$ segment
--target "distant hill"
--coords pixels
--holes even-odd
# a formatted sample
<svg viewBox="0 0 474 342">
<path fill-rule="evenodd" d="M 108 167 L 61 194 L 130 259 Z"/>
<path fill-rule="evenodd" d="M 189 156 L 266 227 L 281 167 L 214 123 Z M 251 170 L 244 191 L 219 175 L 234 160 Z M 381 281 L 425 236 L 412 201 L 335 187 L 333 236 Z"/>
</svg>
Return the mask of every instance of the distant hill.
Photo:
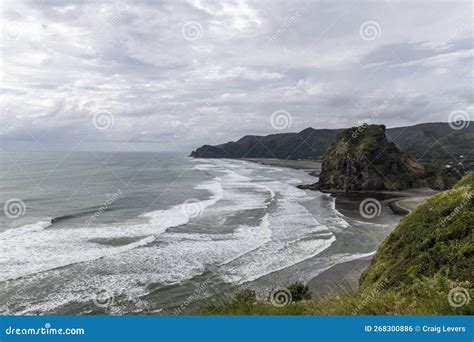
<svg viewBox="0 0 474 342">
<path fill-rule="evenodd" d="M 388 139 L 394 142 L 404 151 L 421 161 L 428 162 L 455 162 L 459 160 L 460 156 L 464 157 L 466 163 L 474 164 L 474 155 L 471 154 L 474 148 L 474 122 L 471 122 L 467 127 L 461 130 L 454 130 L 446 123 L 428 123 L 405 127 L 387 129 L 386 134 Z"/>
<path fill-rule="evenodd" d="M 308 159 L 319 160 L 323 158 L 324 154 L 338 134 L 343 129 L 320 129 L 308 128 L 298 133 L 290 133 L 274 134 L 266 136 L 246 136 L 235 142 L 230 142 L 215 146 L 205 145 L 192 152 L 190 156 L 200 158 L 273 158 L 297 160 L 302 159 Z M 391 128 L 386 130 L 387 138 L 392 141 L 401 149 L 420 161 L 427 162 L 452 163 L 457 164 L 461 159 L 467 164 L 474 165 L 474 158 L 471 154 L 474 144 L 474 123 L 470 122 L 463 130 L 453 130 L 448 123 L 428 123 L 405 127 Z"/>
<path fill-rule="evenodd" d="M 297 160 L 300 159 L 310 159 L 315 160 L 322 159 L 325 152 L 338 133 L 343 130 L 321 129 L 308 128 L 298 133 L 288 133 L 274 134 L 266 136 L 255 136 L 251 135 L 245 136 L 236 142 L 230 142 L 216 146 L 204 145 L 191 153 L 191 157 L 204 158 L 273 158 Z"/>
</svg>

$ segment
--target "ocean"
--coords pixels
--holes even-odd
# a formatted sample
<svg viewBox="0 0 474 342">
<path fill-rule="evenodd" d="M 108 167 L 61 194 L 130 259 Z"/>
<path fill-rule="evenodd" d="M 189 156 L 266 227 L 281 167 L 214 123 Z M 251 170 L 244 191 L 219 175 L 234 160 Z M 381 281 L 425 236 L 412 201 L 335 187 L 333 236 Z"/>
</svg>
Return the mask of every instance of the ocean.
<svg viewBox="0 0 474 342">
<path fill-rule="evenodd" d="M 376 218 L 368 219 L 361 216 L 356 205 L 337 205 L 335 198 L 328 194 L 295 188 L 297 184 L 312 183 L 317 180 L 305 171 L 264 165 L 240 160 L 212 159 L 193 159 L 181 154 L 167 153 L 132 153 L 40 152 L 12 153 L 2 152 L 0 170 L 1 201 L 3 208 L 0 214 L 0 314 L 180 314 L 204 304 L 228 300 L 229 293 L 244 287 L 254 288 L 261 297 L 267 295 L 269 290 L 298 281 L 307 282 L 337 264 L 370 256 L 400 219 L 384 205 Z"/>
</svg>

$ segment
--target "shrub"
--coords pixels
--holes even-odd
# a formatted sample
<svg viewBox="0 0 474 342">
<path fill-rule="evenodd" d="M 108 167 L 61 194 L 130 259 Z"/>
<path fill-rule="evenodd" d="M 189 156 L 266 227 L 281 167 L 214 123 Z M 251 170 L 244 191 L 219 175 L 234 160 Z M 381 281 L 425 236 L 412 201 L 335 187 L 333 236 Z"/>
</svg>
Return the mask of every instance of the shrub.
<svg viewBox="0 0 474 342">
<path fill-rule="evenodd" d="M 474 256 L 474 245 L 467 245 L 469 246 L 465 246 L 462 250 L 461 253 L 466 257 Z"/>
<path fill-rule="evenodd" d="M 238 292 L 237 292 L 234 299 L 234 303 L 243 304 L 252 304 L 256 302 L 256 293 L 254 290 L 250 289 L 244 289 Z"/>
<path fill-rule="evenodd" d="M 292 297 L 292 301 L 294 302 L 298 302 L 303 300 L 307 300 L 311 299 L 311 293 L 308 286 L 300 282 L 296 282 L 292 284 L 287 288 L 290 292 Z"/>
</svg>

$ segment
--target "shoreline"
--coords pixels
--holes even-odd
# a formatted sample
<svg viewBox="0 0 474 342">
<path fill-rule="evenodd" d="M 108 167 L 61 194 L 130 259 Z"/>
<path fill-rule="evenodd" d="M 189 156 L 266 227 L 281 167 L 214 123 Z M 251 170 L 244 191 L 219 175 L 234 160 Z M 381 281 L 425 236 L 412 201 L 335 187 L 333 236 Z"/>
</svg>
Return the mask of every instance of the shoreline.
<svg viewBox="0 0 474 342">
<path fill-rule="evenodd" d="M 308 281 L 307 285 L 315 296 L 322 296 L 349 291 L 356 292 L 359 287 L 359 280 L 361 275 L 369 266 L 376 252 L 372 255 L 336 264 L 325 270 Z M 359 194 L 370 193 L 381 196 L 396 196 L 393 198 L 380 201 L 386 204 L 395 215 L 405 216 L 438 192 L 431 189 L 423 188 L 419 189 L 412 189 L 404 191 L 388 192 L 390 191 L 366 192 L 362 192 Z M 338 207 L 338 196 L 344 196 L 342 192 L 336 194 L 332 194 L 335 198 L 335 203 L 337 209 Z"/>
<path fill-rule="evenodd" d="M 404 215 L 408 214 L 413 211 L 417 207 L 423 203 L 428 199 L 437 193 L 437 192 L 432 193 L 434 194 L 424 196 L 414 197 L 407 197 L 389 202 L 390 209 L 396 213 L 400 213 Z"/>
<path fill-rule="evenodd" d="M 395 196 L 387 204 L 394 213 L 400 215 L 407 215 L 418 206 L 437 193 L 437 191 L 427 188 L 414 188 L 409 190 L 391 191 L 382 190 L 380 191 L 363 191 L 351 192 L 347 194 L 359 193 L 361 194 L 368 193 Z M 317 177 L 321 169 L 322 161 L 300 160 L 283 160 L 275 158 L 239 158 L 242 160 L 269 166 L 276 166 L 308 171 L 310 175 Z M 348 193 L 347 192 L 335 191 L 324 191 L 316 189 L 311 189 L 310 184 L 304 184 L 299 186 L 297 188 L 318 191 L 330 194 L 334 196 Z"/>
<path fill-rule="evenodd" d="M 307 285 L 315 297 L 319 297 L 339 292 L 350 291 L 354 292 L 358 290 L 360 276 L 369 266 L 373 257 L 376 254 L 333 265 L 308 281 Z M 376 197 L 390 197 L 380 201 L 385 203 L 395 215 L 404 216 L 408 214 L 421 204 L 438 192 L 428 188 L 417 188 L 400 191 L 364 191 L 347 193 L 345 192 L 324 192 L 331 194 L 335 199 L 336 208 L 342 204 L 337 197 L 344 197 L 345 193 L 349 197 L 359 194 L 372 194 Z M 242 158 L 242 160 L 248 161 L 270 166 L 276 166 L 297 169 L 304 169 L 308 171 L 310 175 L 316 176 L 320 173 L 322 163 L 315 161 L 308 161 L 286 160 L 259 158 Z M 313 191 L 318 189 L 308 189 Z"/>
<path fill-rule="evenodd" d="M 242 160 L 256 163 L 268 166 L 272 166 L 283 167 L 300 170 L 305 170 L 309 172 L 313 176 L 317 176 L 321 170 L 322 161 L 302 160 L 285 160 L 274 158 L 239 158 Z"/>
</svg>

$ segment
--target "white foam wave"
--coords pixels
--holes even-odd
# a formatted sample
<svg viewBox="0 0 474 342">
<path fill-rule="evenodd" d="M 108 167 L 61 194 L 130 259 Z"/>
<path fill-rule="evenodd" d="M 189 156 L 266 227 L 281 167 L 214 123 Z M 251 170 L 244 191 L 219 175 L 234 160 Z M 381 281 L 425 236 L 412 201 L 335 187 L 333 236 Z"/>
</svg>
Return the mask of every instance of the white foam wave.
<svg viewBox="0 0 474 342">
<path fill-rule="evenodd" d="M 169 228 L 174 227 L 188 223 L 190 221 L 190 217 L 183 208 L 183 204 L 179 204 L 168 209 L 155 211 L 144 214 L 143 216 L 150 219 L 150 224 L 155 228 L 154 233 L 159 234 L 164 232 Z M 219 178 L 214 178 L 214 180 L 205 182 L 196 186 L 195 188 L 209 191 L 211 195 L 209 199 L 204 200 L 194 203 L 203 210 L 213 205 L 223 198 L 223 189 Z M 139 226 L 148 229 L 150 229 L 146 226 Z"/>
<path fill-rule="evenodd" d="M 324 196 L 329 197 L 330 203 L 330 207 L 332 211 L 335 215 L 332 216 L 332 222 L 334 222 L 337 226 L 341 226 L 342 228 L 346 228 L 350 227 L 350 224 L 346 221 L 347 217 L 337 210 L 336 205 L 336 199 L 332 196 L 329 194 L 323 193 Z"/>
<path fill-rule="evenodd" d="M 49 220 L 45 220 L 30 224 L 17 228 L 10 229 L 4 232 L 0 233 L 0 240 L 1 240 L 13 237 L 20 235 L 41 231 L 49 227 L 52 223 L 52 219 L 47 219 Z"/>
<path fill-rule="evenodd" d="M 110 293 L 137 298 L 148 293 L 146 284 L 155 283 L 170 285 L 179 283 L 203 273 L 207 265 L 227 263 L 258 248 L 268 242 L 271 238 L 271 231 L 269 227 L 268 215 L 265 215 L 257 226 L 240 225 L 235 232 L 228 234 L 211 234 L 169 233 L 161 237 L 162 244 L 158 246 L 151 245 L 143 249 L 135 248 L 112 255 L 94 262 L 94 268 L 100 269 L 105 275 L 100 275 L 76 277 L 59 291 L 52 293 L 43 301 L 32 303 L 24 313 L 39 311 L 46 311 L 71 302 L 81 302 L 90 301 L 94 289 L 106 289 Z M 40 278 L 44 274 L 38 274 L 33 277 Z M 34 278 L 29 281 L 34 282 Z"/>
<path fill-rule="evenodd" d="M 305 275 L 304 281 L 308 281 L 329 269 L 339 264 L 340 264 L 352 261 L 369 257 L 375 255 L 376 251 L 365 253 L 347 253 L 335 254 L 329 257 L 325 258 L 326 260 L 322 261 L 322 263 L 318 269 L 313 269 Z"/>
<path fill-rule="evenodd" d="M 362 221 L 353 219 L 352 222 L 360 225 L 367 226 L 385 227 L 389 226 L 387 225 L 389 224 L 381 223 L 377 223 L 365 221 Z"/>
<path fill-rule="evenodd" d="M 320 253 L 331 245 L 336 239 L 326 226 L 317 221 L 313 215 L 300 203 L 313 199 L 312 195 L 285 182 L 271 181 L 260 185 L 272 190 L 271 191 L 276 200 L 275 206 L 269 207 L 268 226 L 271 232 L 271 238 L 259 247 L 235 257 L 231 262 L 225 264 L 222 268 L 222 273 L 234 282 L 240 283 L 257 279 L 262 276 L 288 267 Z M 314 238 L 316 232 L 320 238 Z"/>
<path fill-rule="evenodd" d="M 3 233 L 7 242 L 0 245 L 0 254 L 5 256 L 2 263 L 4 267 L 0 268 L 0 280 L 15 278 L 77 263 L 95 260 L 107 256 L 107 257 L 140 247 L 151 242 L 154 237 L 163 233 L 169 228 L 188 223 L 190 218 L 183 210 L 181 205 L 177 205 L 165 210 L 154 211 L 143 215 L 147 222 L 128 225 L 105 226 L 95 227 L 86 227 L 71 229 L 63 228 L 55 229 L 53 234 L 44 231 L 46 224 L 29 225 L 22 228 Z M 222 198 L 223 192 L 219 180 L 215 179 L 196 186 L 196 188 L 207 190 L 211 192 L 210 198 L 199 203 L 204 208 L 211 206 Z M 112 241 L 123 238 L 141 239 L 137 243 L 133 242 L 124 246 L 115 246 Z M 102 244 L 94 243 L 97 239 L 110 240 L 111 244 Z M 145 240 L 140 238 L 146 236 Z"/>
<path fill-rule="evenodd" d="M 146 283 L 172 284 L 182 282 L 201 274 L 210 267 L 227 279 L 237 282 L 245 282 L 294 265 L 317 255 L 331 246 L 336 239 L 328 227 L 326 208 L 319 213 L 309 212 L 303 204 L 324 195 L 298 189 L 289 183 L 296 183 L 297 173 L 288 170 L 276 171 L 269 176 L 268 170 L 276 170 L 270 167 L 250 166 L 248 162 L 221 160 L 206 160 L 206 163 L 194 163 L 194 169 L 203 171 L 216 177 L 195 187 L 210 192 L 209 199 L 200 201 L 199 205 L 204 208 L 203 219 L 215 226 L 207 232 L 194 232 L 169 228 L 186 224 L 190 220 L 179 205 L 163 210 L 154 211 L 143 215 L 144 222 L 128 225 L 89 227 L 78 229 L 55 229 L 55 234 L 39 231 L 9 238 L 8 249 L 0 243 L 0 254 L 9 256 L 6 269 L 0 267 L 0 279 L 23 274 L 29 274 L 76 262 L 91 261 L 92 268 L 101 271 L 78 277 L 72 277 L 67 284 L 56 293 L 52 293 L 39 305 L 62 305 L 69 302 L 91 300 L 85 293 L 90 294 L 91 287 L 107 288 L 117 293 L 146 293 Z M 235 224 L 235 228 L 219 233 L 219 223 L 242 212 L 251 211 L 261 219 L 257 224 Z M 122 246 L 93 242 L 99 239 L 112 240 L 122 238 L 137 238 L 134 242 Z M 157 238 L 160 244 L 152 243 Z M 147 248 L 136 248 L 146 244 Z M 73 272 L 65 268 L 63 272 Z M 32 277 L 41 277 L 41 273 Z"/>
</svg>

